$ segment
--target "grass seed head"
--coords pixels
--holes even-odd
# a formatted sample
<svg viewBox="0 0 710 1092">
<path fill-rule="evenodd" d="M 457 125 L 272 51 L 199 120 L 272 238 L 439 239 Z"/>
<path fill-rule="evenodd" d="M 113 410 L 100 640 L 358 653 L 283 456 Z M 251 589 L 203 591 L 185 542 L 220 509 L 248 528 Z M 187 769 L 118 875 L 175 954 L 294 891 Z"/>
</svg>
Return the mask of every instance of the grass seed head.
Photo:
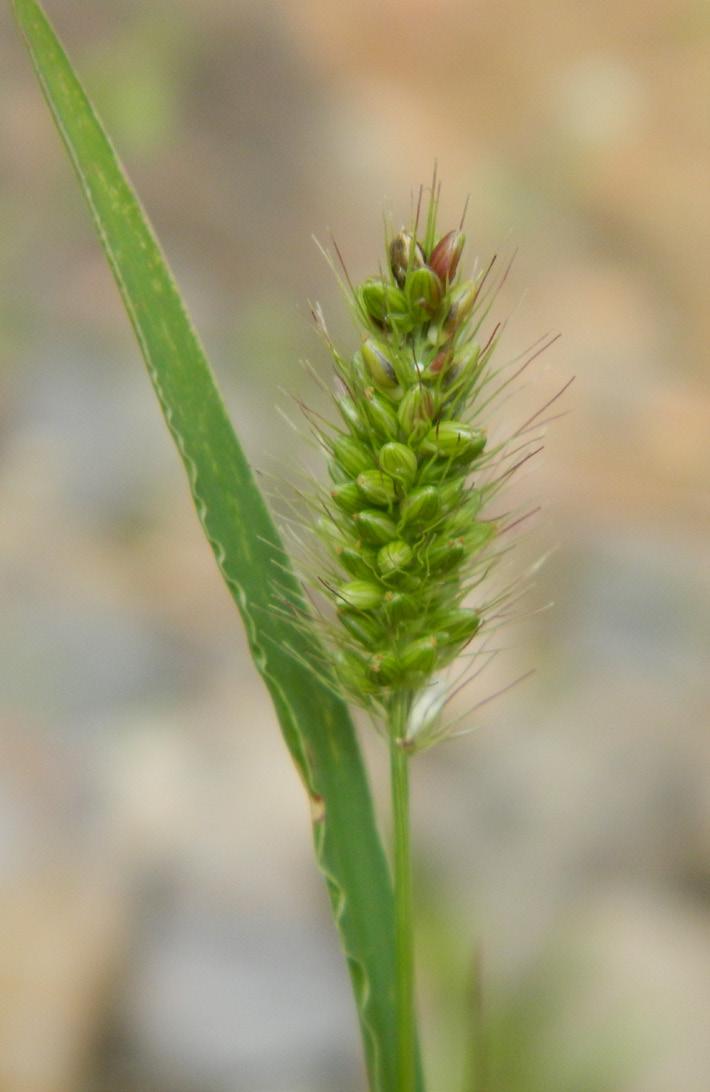
<svg viewBox="0 0 710 1092">
<path fill-rule="evenodd" d="M 335 432 L 321 434 L 333 485 L 318 523 L 328 579 L 319 573 L 320 590 L 334 603 L 336 621 L 328 626 L 335 673 L 350 697 L 372 711 L 385 711 L 403 690 L 413 701 L 436 682 L 437 701 L 427 706 L 426 722 L 445 703 L 439 674 L 486 628 L 485 581 L 498 556 L 499 521 L 484 514 L 485 505 L 511 475 L 507 444 L 519 452 L 520 437 L 491 446 L 486 425 L 496 372 L 491 363 L 498 336 L 497 328 L 481 344 L 478 333 L 490 305 L 487 272 L 471 279 L 460 274 L 465 238 L 460 228 L 439 235 L 436 228 L 437 198 L 433 193 L 420 235 L 417 222 L 395 234 L 388 246 L 386 272 L 345 289 L 362 332 L 361 345 L 349 359 L 338 352 L 327 338 L 341 386 L 335 401 L 342 421 Z M 409 742 L 414 750 L 439 732 L 419 726 Z M 473 588 L 479 600 L 474 607 L 461 605 Z"/>
</svg>

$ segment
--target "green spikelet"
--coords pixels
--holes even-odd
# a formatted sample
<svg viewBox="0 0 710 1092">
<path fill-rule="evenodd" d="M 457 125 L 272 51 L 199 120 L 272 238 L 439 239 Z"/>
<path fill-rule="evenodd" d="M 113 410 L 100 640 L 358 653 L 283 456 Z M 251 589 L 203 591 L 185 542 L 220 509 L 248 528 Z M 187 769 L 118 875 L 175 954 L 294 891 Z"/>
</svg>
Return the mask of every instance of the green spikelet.
<svg viewBox="0 0 710 1092">
<path fill-rule="evenodd" d="M 501 449 L 489 450 L 485 420 L 479 420 L 478 404 L 488 405 L 489 364 L 496 338 L 479 345 L 478 331 L 486 311 L 483 274 L 469 280 L 459 272 L 465 238 L 459 229 L 439 235 L 436 228 L 436 196 L 432 197 L 422 232 L 416 223 L 394 235 L 386 250 L 386 272 L 347 290 L 361 332 L 361 344 L 349 361 L 334 349 L 318 310 L 315 317 L 335 360 L 341 390 L 335 400 L 342 420 L 333 434 L 323 435 L 333 487 L 324 502 L 328 517 L 319 520 L 320 538 L 330 561 L 327 579 L 320 577 L 337 613 L 329 628 L 337 674 L 352 698 L 374 712 L 387 710 L 398 692 L 407 692 L 409 702 L 477 636 L 486 623 L 486 603 L 462 604 L 471 588 L 481 585 L 477 575 L 490 565 L 500 528 L 482 509 L 501 481 L 484 472 Z"/>
</svg>

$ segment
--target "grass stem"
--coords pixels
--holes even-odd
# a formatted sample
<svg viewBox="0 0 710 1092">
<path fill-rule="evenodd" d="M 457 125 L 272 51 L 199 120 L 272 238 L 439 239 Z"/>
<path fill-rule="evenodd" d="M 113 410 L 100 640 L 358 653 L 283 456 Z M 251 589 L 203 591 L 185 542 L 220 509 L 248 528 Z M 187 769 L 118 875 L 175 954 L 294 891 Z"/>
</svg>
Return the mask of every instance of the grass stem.
<svg viewBox="0 0 710 1092">
<path fill-rule="evenodd" d="M 414 1092 L 416 1077 L 416 1042 L 414 996 L 414 949 L 409 799 L 409 754 L 402 745 L 411 699 L 409 693 L 403 692 L 394 696 L 390 710 L 389 730 L 393 837 L 396 951 L 396 1003 L 397 1025 L 398 1092 Z"/>
</svg>

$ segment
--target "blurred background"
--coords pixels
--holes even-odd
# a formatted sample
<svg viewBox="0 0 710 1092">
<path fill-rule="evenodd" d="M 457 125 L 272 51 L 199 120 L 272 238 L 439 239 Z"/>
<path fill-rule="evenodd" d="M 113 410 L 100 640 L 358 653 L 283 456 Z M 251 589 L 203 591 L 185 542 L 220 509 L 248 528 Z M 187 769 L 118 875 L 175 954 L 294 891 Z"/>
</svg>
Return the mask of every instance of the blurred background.
<svg viewBox="0 0 710 1092">
<path fill-rule="evenodd" d="M 202 333 L 251 461 L 269 474 L 311 454 L 276 413 L 284 387 L 318 404 L 319 390 L 298 363 L 307 356 L 324 376 L 329 365 L 310 327 L 307 299 L 319 299 L 342 346 L 356 343 L 331 273 L 310 237 L 335 235 L 355 279 L 376 271 L 382 255 L 382 210 L 403 222 L 436 157 L 443 180 L 441 230 L 455 225 L 468 194 L 469 260 L 519 252 L 496 313 L 511 319 L 500 359 L 512 357 L 549 329 L 563 333 L 512 404 L 500 407 L 502 423 L 521 420 L 575 375 L 543 457 L 518 486 L 517 500 L 544 508 L 511 565 L 551 553 L 495 671 L 478 683 L 477 701 L 534 666 L 535 677 L 473 714 L 474 733 L 417 759 L 414 787 L 421 1010 L 432 1092 L 459 1090 L 480 991 L 488 1092 L 706 1092 L 710 1085 L 710 613 L 709 516 L 710 10 L 702 0 L 587 2 L 331 0 L 155 0 L 51 0 L 47 6 L 142 195 Z M 0 1089 L 4 1092 L 362 1092 L 363 1080 L 349 988 L 312 852 L 305 802 L 228 598 L 194 516 L 184 479 L 77 188 L 5 5 L 0 12 L 0 570 L 3 626 L 0 635 Z M 365 724 L 362 733 L 378 797 L 385 804 L 385 755 Z"/>
</svg>

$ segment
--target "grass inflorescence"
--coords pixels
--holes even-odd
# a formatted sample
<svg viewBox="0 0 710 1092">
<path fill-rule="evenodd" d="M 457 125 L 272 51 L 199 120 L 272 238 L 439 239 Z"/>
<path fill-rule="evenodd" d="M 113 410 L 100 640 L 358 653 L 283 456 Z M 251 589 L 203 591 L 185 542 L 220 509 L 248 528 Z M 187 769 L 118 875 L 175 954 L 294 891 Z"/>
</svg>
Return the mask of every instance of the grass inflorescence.
<svg viewBox="0 0 710 1092">
<path fill-rule="evenodd" d="M 326 557 L 316 576 L 318 589 L 333 604 L 334 618 L 325 622 L 336 676 L 351 699 L 386 718 L 399 695 L 408 695 L 407 706 L 482 633 L 499 598 L 484 598 L 482 584 L 501 553 L 499 539 L 510 526 L 487 512 L 487 504 L 535 446 L 529 426 L 492 445 L 486 427 L 492 400 L 510 383 L 511 375 L 495 383 L 499 371 L 492 363 L 501 327 L 483 338 L 480 333 L 495 294 L 490 264 L 471 277 L 460 274 L 466 238 L 460 226 L 440 235 L 437 228 L 438 190 L 434 184 L 425 214 L 420 203 L 409 227 L 387 232 L 385 270 L 355 286 L 344 271 L 342 283 L 363 339 L 352 356 L 343 356 L 330 338 L 320 308 L 313 309 L 317 325 L 328 346 L 337 374 L 336 392 L 337 422 L 329 423 L 311 413 L 308 418 L 328 456 L 329 488 L 319 488 L 317 529 Z M 435 717 L 424 731 L 406 728 L 403 743 L 413 750 L 429 744 Z"/>
</svg>

